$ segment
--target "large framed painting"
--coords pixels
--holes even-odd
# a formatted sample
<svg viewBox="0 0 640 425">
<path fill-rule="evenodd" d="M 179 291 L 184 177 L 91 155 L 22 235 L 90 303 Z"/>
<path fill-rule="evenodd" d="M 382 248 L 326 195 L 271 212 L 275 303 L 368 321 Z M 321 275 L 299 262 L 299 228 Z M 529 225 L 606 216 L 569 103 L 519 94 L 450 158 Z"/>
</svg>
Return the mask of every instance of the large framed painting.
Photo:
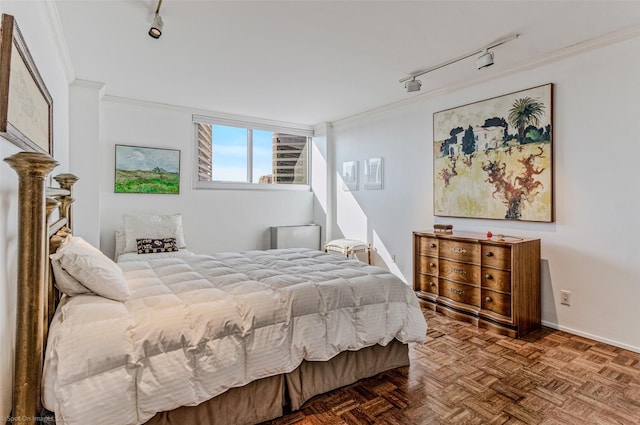
<svg viewBox="0 0 640 425">
<path fill-rule="evenodd" d="M 180 151 L 171 149 L 145 147 L 121 145 L 115 145 L 115 193 L 175 194 L 179 194 L 180 182 Z"/>
<path fill-rule="evenodd" d="M 16 22 L 13 16 L 3 13 L 0 29 L 0 135 L 26 151 L 40 151 L 53 156 L 53 135 L 52 122 L 53 118 L 52 99 L 37 69 Z"/>
<path fill-rule="evenodd" d="M 433 114 L 434 214 L 438 216 L 548 222 L 553 222 L 553 139 L 552 110 L 553 84 L 548 84 L 438 112 Z"/>
</svg>

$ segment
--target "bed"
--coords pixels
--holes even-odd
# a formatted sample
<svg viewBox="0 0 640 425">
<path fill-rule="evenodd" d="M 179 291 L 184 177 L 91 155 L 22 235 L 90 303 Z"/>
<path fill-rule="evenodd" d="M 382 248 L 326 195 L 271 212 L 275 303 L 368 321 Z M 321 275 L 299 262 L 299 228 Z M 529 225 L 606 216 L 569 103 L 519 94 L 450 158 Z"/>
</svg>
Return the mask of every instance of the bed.
<svg viewBox="0 0 640 425">
<path fill-rule="evenodd" d="M 42 398 L 45 408 L 54 412 L 58 423 L 108 425 L 192 423 L 207 424 L 252 424 L 275 418 L 287 410 L 296 410 L 311 397 L 393 368 L 409 365 L 407 343 L 424 341 L 427 327 L 412 289 L 386 270 L 342 256 L 308 249 L 288 249 L 205 255 L 188 252 L 181 233 L 165 234 L 178 218 L 159 215 L 159 223 L 144 217 L 141 222 L 157 224 L 141 231 L 141 224 L 131 227 L 124 219 L 124 251 L 143 248 L 144 255 L 130 252 L 119 255 L 117 265 L 68 229 L 70 208 L 59 209 L 65 225 L 42 232 L 44 239 L 53 235 L 54 246 L 50 249 L 53 274 L 45 264 L 42 278 L 48 294 L 37 302 L 53 304 L 56 309 L 47 309 L 40 339 L 47 339 L 42 376 Z M 14 415 L 37 409 L 37 396 L 13 397 L 24 405 L 14 407 Z M 70 186 L 57 202 L 68 204 L 72 194 Z M 24 391 L 25 385 L 16 381 L 16 392 Z M 65 295 L 57 297 L 54 288 L 58 286 Z M 29 336 L 18 328 L 18 335 Z"/>
</svg>

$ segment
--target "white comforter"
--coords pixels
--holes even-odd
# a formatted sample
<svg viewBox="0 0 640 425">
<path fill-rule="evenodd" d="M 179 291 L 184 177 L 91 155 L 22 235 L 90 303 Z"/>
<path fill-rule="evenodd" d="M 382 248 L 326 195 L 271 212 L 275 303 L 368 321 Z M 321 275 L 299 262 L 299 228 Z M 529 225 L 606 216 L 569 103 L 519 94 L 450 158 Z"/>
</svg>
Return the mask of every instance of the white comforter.
<svg viewBox="0 0 640 425">
<path fill-rule="evenodd" d="M 129 301 L 122 303 L 91 295 L 84 295 L 66 299 L 56 313 L 50 333 L 45 362 L 44 387 L 44 406 L 55 411 L 57 423 L 101 425 L 141 424 L 158 412 L 184 405 L 196 405 L 233 387 L 241 386 L 257 379 L 294 370 L 304 360 L 328 360 L 340 352 L 378 344 L 385 345 L 395 338 L 403 342 L 424 341 L 427 326 L 411 287 L 383 269 L 321 251 L 288 249 L 160 259 L 147 262 L 120 262 L 132 294 Z"/>
</svg>

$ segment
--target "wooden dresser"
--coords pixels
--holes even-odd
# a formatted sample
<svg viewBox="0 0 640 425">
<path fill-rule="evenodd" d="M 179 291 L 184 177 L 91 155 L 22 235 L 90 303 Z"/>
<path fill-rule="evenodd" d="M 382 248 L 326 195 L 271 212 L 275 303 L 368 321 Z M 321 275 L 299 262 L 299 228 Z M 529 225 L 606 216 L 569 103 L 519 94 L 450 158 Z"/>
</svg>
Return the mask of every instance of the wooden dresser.
<svg viewBox="0 0 640 425">
<path fill-rule="evenodd" d="M 480 233 L 457 232 L 451 233 L 413 232 L 414 258 L 414 289 L 421 300 L 429 307 L 444 314 L 502 334 L 517 338 L 540 326 L 541 317 L 540 284 L 540 240 L 494 235 L 491 239 Z"/>
</svg>

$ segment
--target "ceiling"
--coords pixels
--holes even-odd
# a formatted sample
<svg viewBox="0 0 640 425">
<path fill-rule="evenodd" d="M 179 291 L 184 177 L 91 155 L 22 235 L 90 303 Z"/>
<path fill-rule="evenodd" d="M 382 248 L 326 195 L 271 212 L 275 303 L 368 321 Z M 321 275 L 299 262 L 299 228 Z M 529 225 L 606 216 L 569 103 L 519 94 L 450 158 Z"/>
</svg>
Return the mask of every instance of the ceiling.
<svg viewBox="0 0 640 425">
<path fill-rule="evenodd" d="M 205 110 L 306 125 L 334 121 L 472 79 L 492 76 L 575 44 L 640 25 L 640 0 L 570 1 L 481 1 L 352 1 L 303 0 L 289 1 L 215 1 L 163 0 L 160 12 L 165 24 L 161 39 L 152 39 L 147 33 L 157 4 L 155 0 L 55 0 L 76 78 L 106 83 L 106 94 Z M 407 93 L 398 80 L 414 71 L 431 67 L 474 50 L 512 33 L 520 33 L 519 38 L 494 49 L 495 65 L 478 71 L 473 57 L 420 77 L 423 82 L 422 92 Z"/>
</svg>

